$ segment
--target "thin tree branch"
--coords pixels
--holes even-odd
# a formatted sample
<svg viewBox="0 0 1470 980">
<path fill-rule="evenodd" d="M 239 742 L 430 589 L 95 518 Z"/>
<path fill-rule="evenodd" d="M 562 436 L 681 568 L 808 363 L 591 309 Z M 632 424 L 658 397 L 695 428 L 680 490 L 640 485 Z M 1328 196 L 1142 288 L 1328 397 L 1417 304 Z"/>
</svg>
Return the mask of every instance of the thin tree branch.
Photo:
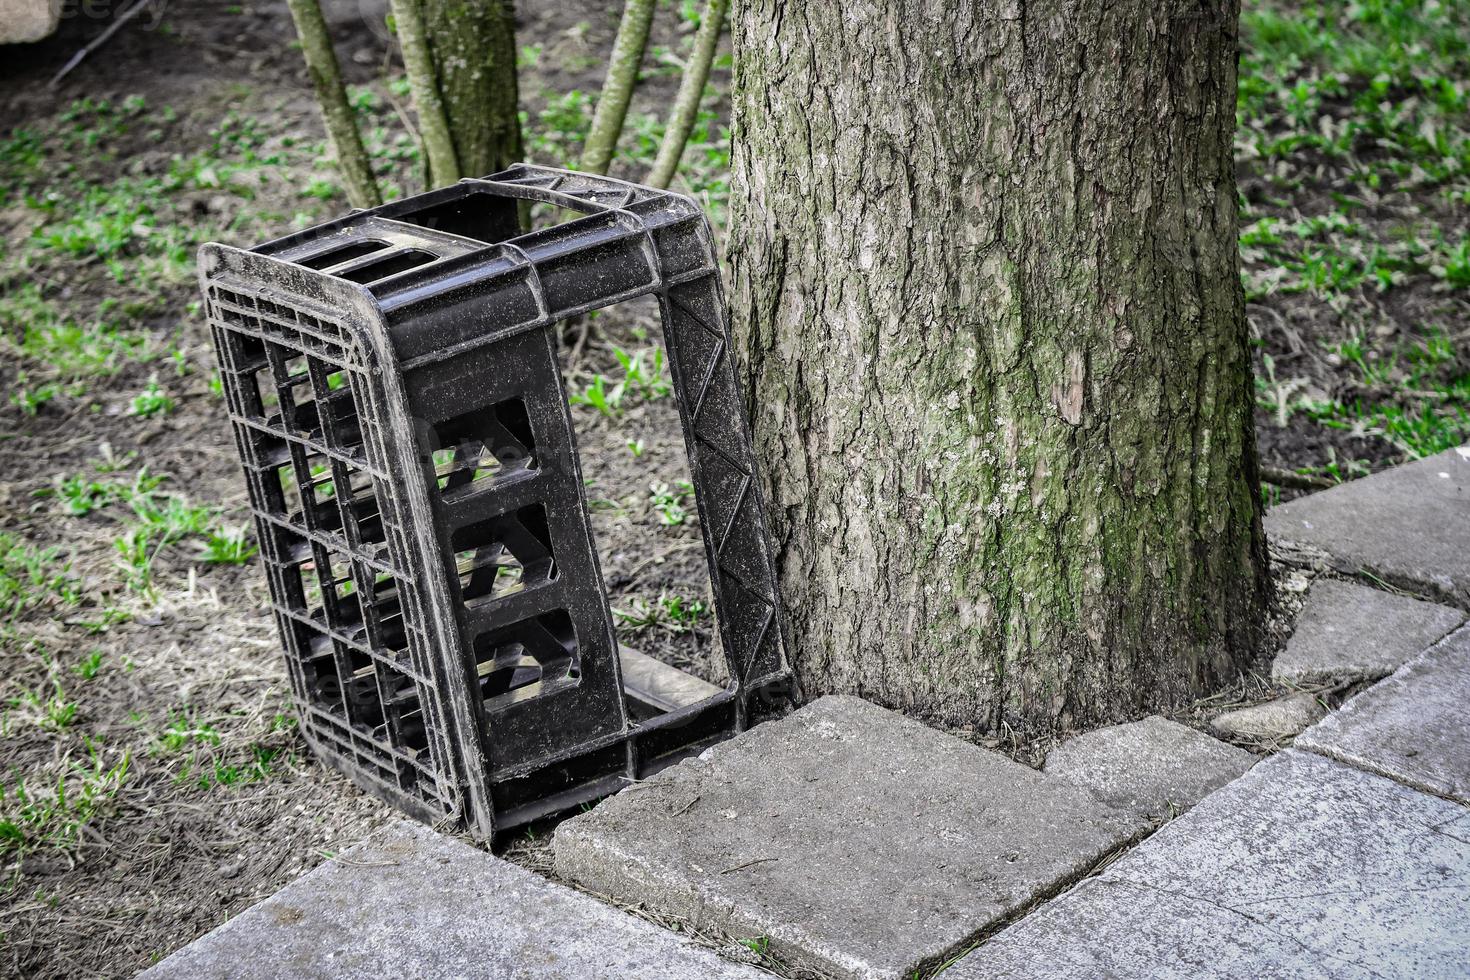
<svg viewBox="0 0 1470 980">
<path fill-rule="evenodd" d="M 707 0 L 694 43 L 694 49 L 686 66 L 655 161 L 646 179 L 648 185 L 666 189 L 674 177 L 687 143 L 710 72 L 728 7 L 728 0 Z"/>
<path fill-rule="evenodd" d="M 144 10 L 149 4 L 149 0 L 137 0 L 122 13 L 115 16 L 113 22 L 100 35 L 77 52 L 56 74 L 48 84 L 48 88 L 55 89 L 63 79 L 88 56 L 107 42 L 127 23 Z"/>
<path fill-rule="evenodd" d="M 1260 472 L 1262 481 L 1276 486 L 1310 491 L 1328 489 L 1338 485 L 1331 478 L 1301 474 L 1284 468 L 1262 465 Z"/>
<path fill-rule="evenodd" d="M 609 67 L 585 145 L 580 164 L 581 171 L 600 174 L 607 171 L 621 132 L 646 45 L 655 4 L 653 0 L 626 0 Z"/>
<path fill-rule="evenodd" d="M 418 0 L 391 0 L 391 8 L 427 158 L 431 185 L 442 186 L 455 182 L 462 177 L 438 86 L 437 75 L 428 42 L 423 13 Z"/>
<path fill-rule="evenodd" d="M 347 99 L 339 66 L 324 18 L 317 0 L 288 0 L 288 6 L 302 44 L 303 53 L 327 131 L 335 151 L 350 203 L 357 208 L 374 207 L 381 203 L 381 196 L 351 107 Z"/>
</svg>

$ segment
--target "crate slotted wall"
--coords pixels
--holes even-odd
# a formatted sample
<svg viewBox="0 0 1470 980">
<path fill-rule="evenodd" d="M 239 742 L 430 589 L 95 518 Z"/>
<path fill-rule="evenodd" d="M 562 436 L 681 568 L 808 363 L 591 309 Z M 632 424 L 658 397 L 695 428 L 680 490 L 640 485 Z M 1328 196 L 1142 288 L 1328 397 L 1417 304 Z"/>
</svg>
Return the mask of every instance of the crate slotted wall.
<svg viewBox="0 0 1470 980">
<path fill-rule="evenodd" d="M 605 178 L 527 165 L 336 220 L 246 251 L 212 243 L 201 250 L 201 282 L 304 736 L 321 756 L 370 790 L 426 821 L 456 821 L 482 837 L 610 792 L 744 728 L 752 711 L 784 701 L 790 685 L 764 510 L 733 367 L 720 282 L 707 222 L 685 197 Z M 571 316 L 650 295 L 658 302 L 709 567 L 716 623 L 732 683 L 699 701 L 669 696 L 624 670 L 591 531 L 553 326 Z M 529 201 L 575 218 L 523 233 L 520 214 Z"/>
</svg>

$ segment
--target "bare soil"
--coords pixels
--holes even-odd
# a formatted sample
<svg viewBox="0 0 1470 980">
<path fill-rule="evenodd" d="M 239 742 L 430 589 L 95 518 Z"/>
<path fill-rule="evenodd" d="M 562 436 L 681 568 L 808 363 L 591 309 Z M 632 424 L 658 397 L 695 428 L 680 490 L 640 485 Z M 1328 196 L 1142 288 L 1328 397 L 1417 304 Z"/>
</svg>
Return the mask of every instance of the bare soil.
<svg viewBox="0 0 1470 980">
<path fill-rule="evenodd" d="M 128 976 L 213 928 L 398 815 L 312 759 L 290 723 L 289 692 L 259 567 L 200 564 L 185 545 L 163 549 L 154 564 L 155 602 L 128 592 L 114 546 L 129 517 L 124 507 L 65 517 L 45 494 L 64 475 L 94 473 L 110 459 L 121 466 L 110 478 L 126 480 L 142 467 L 188 501 L 215 504 L 238 523 L 249 517 L 224 405 L 210 387 L 213 357 L 188 277 L 159 286 L 160 298 L 137 327 L 156 351 L 181 350 L 188 373 L 177 377 L 170 362 L 131 363 L 27 414 L 7 399 L 21 387 L 26 364 L 0 362 L 0 528 L 35 546 L 61 550 L 84 598 L 75 609 L 43 602 L 0 633 L 0 677 L 9 711 L 0 747 L 0 779 L 6 788 L 71 771 L 92 741 L 107 769 L 127 760 L 123 785 L 68 846 L 0 850 L 0 974 L 30 977 Z M 231 111 L 258 120 L 272 144 L 323 137 L 284 3 L 199 2 L 171 7 L 156 30 L 135 21 L 52 91 L 45 81 L 105 24 L 76 17 L 43 44 L 7 49 L 0 104 L 3 131 L 46 125 L 76 100 L 144 98 L 150 108 L 171 107 L 161 141 L 140 126 L 118 135 L 101 159 L 81 145 L 67 165 L 135 175 L 165 173 L 173 158 L 209 149 L 212 132 Z M 669 595 L 709 600 L 693 500 L 682 523 L 665 525 L 649 502 L 651 484 L 677 488 L 688 477 L 674 402 L 631 399 L 618 420 L 578 410 L 579 437 L 587 465 L 595 526 L 613 607 L 630 612 Z M 534 115 L 549 98 L 574 88 L 595 93 L 616 27 L 618 5 L 519 4 L 519 42 L 543 47 L 522 78 L 523 105 Z M 247 245 L 277 233 L 303 209 L 323 219 L 344 203 L 303 201 L 298 189 L 320 175 L 297 165 L 248 200 L 228 193 L 184 192 L 168 204 L 176 221 L 208 226 L 217 239 Z M 617 368 L 614 345 L 630 352 L 657 347 L 657 325 L 645 309 L 570 324 L 563 365 L 572 391 Z M 707 616 L 690 628 L 620 626 L 626 642 L 711 680 L 722 678 Z M 353 3 L 326 4 L 350 83 L 371 85 L 389 63 L 383 31 Z M 118 288 L 104 263 L 82 259 L 54 274 L 64 307 L 79 317 L 92 317 Z M 23 695 L 46 687 L 59 675 L 77 709 L 63 731 L 42 731 Z M 172 412 L 146 419 L 130 414 L 129 401 L 156 375 L 178 404 Z M 14 200 L 0 209 L 6 254 L 14 255 L 35 226 L 32 212 Z M 647 77 L 634 108 L 660 112 L 674 94 L 676 75 Z M 83 684 L 69 665 L 98 650 L 102 668 Z M 652 43 L 675 46 L 676 18 L 664 10 Z M 247 773 L 227 785 L 211 775 L 218 766 Z M 128 620 L 89 628 L 109 608 Z M 402 183 L 416 190 L 413 167 L 403 165 Z M 9 288 L 18 288 L 17 268 L 4 269 Z M 61 667 L 45 667 L 40 650 Z"/>
</svg>

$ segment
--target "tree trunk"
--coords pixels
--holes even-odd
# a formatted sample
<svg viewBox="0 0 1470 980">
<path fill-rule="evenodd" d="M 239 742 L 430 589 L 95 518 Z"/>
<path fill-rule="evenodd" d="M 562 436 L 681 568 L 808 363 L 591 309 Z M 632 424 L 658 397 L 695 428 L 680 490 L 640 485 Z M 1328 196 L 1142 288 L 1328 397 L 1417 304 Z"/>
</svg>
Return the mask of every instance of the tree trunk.
<svg viewBox="0 0 1470 980">
<path fill-rule="evenodd" d="M 288 0 L 288 6 L 297 32 L 325 126 L 336 155 L 349 202 L 354 208 L 369 208 L 381 204 L 380 192 L 359 132 L 355 115 L 347 99 L 340 69 L 327 27 L 317 0 Z"/>
<path fill-rule="evenodd" d="M 654 9 L 654 0 L 625 0 L 624 7 L 609 66 L 588 133 L 579 166 L 580 170 L 592 173 L 606 173 L 614 154 L 623 126 L 646 46 Z"/>
<path fill-rule="evenodd" d="M 390 0 L 396 31 L 415 108 L 425 159 L 426 182 L 431 187 L 443 186 L 459 180 L 462 175 L 457 159 L 448 116 L 440 92 L 423 11 L 418 0 Z"/>
<path fill-rule="evenodd" d="M 655 161 L 645 181 L 653 187 L 667 188 L 676 173 L 698 112 L 715 55 L 728 7 L 728 0 L 706 0 L 692 50 L 684 71 Z"/>
<path fill-rule="evenodd" d="M 513 8 L 510 0 L 423 0 L 424 18 L 442 100 L 460 174 L 475 178 L 502 170 L 523 157 L 519 117 Z"/>
<path fill-rule="evenodd" d="M 1269 596 L 1252 418 L 1253 392 L 1239 279 L 1232 137 L 1235 119 L 1237 4 L 1232 0 L 937 2 L 866 0 L 843 4 L 745 0 L 732 18 L 736 53 L 732 227 L 733 325 L 743 358 L 797 671 L 809 692 L 846 691 L 948 723 L 1047 731 L 1124 719 L 1185 703 L 1255 662 Z"/>
</svg>

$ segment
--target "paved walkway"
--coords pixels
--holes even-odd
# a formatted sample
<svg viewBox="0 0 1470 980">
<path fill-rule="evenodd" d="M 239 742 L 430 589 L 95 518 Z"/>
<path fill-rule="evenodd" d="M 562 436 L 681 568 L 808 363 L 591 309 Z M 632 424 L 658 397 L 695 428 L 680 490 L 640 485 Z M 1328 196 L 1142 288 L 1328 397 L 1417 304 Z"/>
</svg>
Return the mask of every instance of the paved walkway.
<svg viewBox="0 0 1470 980">
<path fill-rule="evenodd" d="M 1255 757 L 1164 719 L 1099 735 L 1042 772 L 853 697 L 820 698 L 781 721 L 769 722 L 658 775 L 559 825 L 554 841 L 557 873 L 587 888 L 735 938 L 758 938 L 781 962 L 836 977 L 905 977 L 962 952 L 985 930 L 1071 883 L 1114 852 L 1148 834 L 1164 818 L 1250 768 Z"/>
<path fill-rule="evenodd" d="M 1465 977 L 1470 968 L 1470 808 L 1324 756 L 1294 748 L 1263 762 L 1089 880 L 991 940 L 944 974 L 944 978 L 1017 977 Z M 1456 696 L 1443 702 L 1454 714 L 1425 707 L 1404 684 L 1370 691 L 1308 732 L 1297 744 L 1337 755 L 1345 752 L 1373 770 L 1405 778 L 1413 785 L 1452 783 L 1463 800 L 1470 748 L 1463 712 L 1470 694 L 1469 628 L 1394 677 L 1441 683 Z M 1421 754 L 1408 754 L 1403 712 L 1418 708 Z"/>
<path fill-rule="evenodd" d="M 515 978 L 519 980 L 650 980 L 759 980 L 767 974 L 720 958 L 669 931 L 412 822 L 401 821 L 344 852 L 140 975 L 145 980 L 280 980 Z"/>
<path fill-rule="evenodd" d="M 1274 537 L 1319 550 L 1338 573 L 1370 573 L 1356 581 L 1319 577 L 1274 676 L 1306 690 L 1275 704 L 1275 716 L 1306 700 L 1315 710 L 1271 737 L 1291 747 L 1264 760 L 1160 717 L 1087 734 L 1056 747 L 1040 772 L 853 698 L 824 698 L 687 760 L 563 823 L 554 837 L 558 873 L 592 891 L 755 946 L 788 966 L 835 977 L 896 978 L 939 969 L 948 977 L 1465 977 L 1470 971 L 1470 712 L 1470 450 L 1459 450 L 1287 504 L 1267 522 Z M 404 822 L 328 863 L 157 966 L 149 977 L 752 977 L 761 975 L 609 905 Z M 1366 686 L 1355 698 L 1291 739 L 1319 715 L 1311 691 L 1343 683 Z M 1391 581 L 1418 599 L 1376 587 Z"/>
</svg>

